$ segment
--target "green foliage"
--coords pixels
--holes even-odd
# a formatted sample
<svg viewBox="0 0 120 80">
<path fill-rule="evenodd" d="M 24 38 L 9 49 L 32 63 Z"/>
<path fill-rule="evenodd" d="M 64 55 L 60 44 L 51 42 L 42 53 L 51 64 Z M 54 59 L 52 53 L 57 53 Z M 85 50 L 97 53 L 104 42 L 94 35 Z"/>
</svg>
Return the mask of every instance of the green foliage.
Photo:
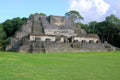
<svg viewBox="0 0 120 80">
<path fill-rule="evenodd" d="M 14 35 L 16 31 L 20 29 L 23 24 L 27 21 L 27 18 L 22 18 L 22 19 L 18 17 L 17 18 L 13 18 L 12 20 L 9 19 L 4 22 L 3 25 L 5 32 L 6 30 L 7 37 L 10 37 Z"/>
<path fill-rule="evenodd" d="M 8 20 L 10 19 L 7 20 L 3 23 L 3 27 L 6 32 L 7 36 L 8 37 L 14 34 L 12 33 L 14 30 L 12 22 L 12 20 Z"/>
<path fill-rule="evenodd" d="M 93 35 L 96 31 L 95 26 L 96 28 L 97 22 L 95 21 L 93 21 L 87 24 L 89 25 L 87 27 L 88 31 L 87 29 L 88 33 L 93 33 Z"/>
<path fill-rule="evenodd" d="M 73 22 L 74 22 L 78 21 L 82 19 L 83 20 L 84 19 L 80 14 L 79 12 L 73 10 L 71 11 L 70 11 L 66 13 L 65 12 L 65 17 L 69 19 Z"/>
<path fill-rule="evenodd" d="M 106 41 L 110 43 L 115 46 L 120 47 L 119 43 L 120 45 L 120 18 L 119 20 L 116 16 L 112 15 L 109 15 L 111 16 L 106 17 L 106 20 L 101 22 L 97 22 L 95 21 L 91 22 L 88 24 L 88 28 L 87 28 L 89 33 L 94 33 L 99 35 L 101 40 L 102 40 L 102 42 Z"/>
<path fill-rule="evenodd" d="M 87 32 L 88 28 L 87 30 L 87 25 L 82 23 L 75 23 L 75 24 L 80 26 L 81 29 L 85 29 Z"/>
<path fill-rule="evenodd" d="M 28 18 L 24 17 L 23 16 L 22 21 L 23 24 L 27 22 Z"/>
<path fill-rule="evenodd" d="M 27 22 L 28 18 L 22 17 L 24 18 L 15 17 L 17 18 L 10 19 L 12 20 L 8 19 L 4 22 L 0 24 L 0 34 L 1 32 L 0 37 L 0 49 L 4 49 L 6 45 L 7 45 L 10 38 L 11 37 L 15 34 L 15 32 L 19 30 L 23 24 Z"/>
<path fill-rule="evenodd" d="M 6 38 L 6 34 L 4 30 L 2 25 L 0 23 L 0 50 L 3 49 L 3 45 L 2 47 L 4 39 Z"/>
<path fill-rule="evenodd" d="M 6 34 L 4 30 L 2 25 L 0 23 L 0 40 L 1 42 L 4 38 L 5 40 Z"/>
<path fill-rule="evenodd" d="M 14 30 L 14 32 L 13 33 L 15 33 L 19 28 L 20 30 L 20 28 L 23 24 L 23 22 L 21 18 L 17 17 L 18 18 L 13 18 L 12 22 Z M 15 34 L 13 34 L 13 35 L 14 35 Z"/>
<path fill-rule="evenodd" d="M 29 18 L 31 18 L 35 15 L 46 16 L 46 14 L 44 13 L 33 13 L 35 14 L 30 14 Z"/>
<path fill-rule="evenodd" d="M 47 15 L 45 13 L 41 13 L 38 15 L 45 16 Z"/>
<path fill-rule="evenodd" d="M 0 52 L 0 80 L 120 80 L 120 58 L 120 52 L 102 53 L 86 53 L 82 54 L 78 53 L 71 53 L 53 54 L 21 54 L 9 52 Z"/>
</svg>

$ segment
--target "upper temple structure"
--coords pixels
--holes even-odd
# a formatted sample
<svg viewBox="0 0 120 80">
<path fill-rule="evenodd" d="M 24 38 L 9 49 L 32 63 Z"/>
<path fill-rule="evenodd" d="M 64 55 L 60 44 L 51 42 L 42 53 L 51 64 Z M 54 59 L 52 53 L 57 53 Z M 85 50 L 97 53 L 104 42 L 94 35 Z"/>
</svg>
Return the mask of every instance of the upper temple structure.
<svg viewBox="0 0 120 80">
<path fill-rule="evenodd" d="M 108 51 L 112 51 L 116 49 L 108 43 L 101 43 L 100 39 L 99 39 L 98 35 L 94 34 L 89 34 L 83 29 L 81 29 L 79 25 L 77 25 L 73 24 L 70 20 L 65 18 L 66 17 L 56 16 L 40 16 L 39 14 L 35 14 L 35 15 L 30 16 L 26 24 L 23 25 L 20 30 L 16 32 L 13 38 L 9 41 L 9 45 L 6 47 L 6 51 L 12 51 L 23 52 L 40 53 L 45 53 L 62 52 L 99 52 L 103 51 L 104 52 Z"/>
</svg>

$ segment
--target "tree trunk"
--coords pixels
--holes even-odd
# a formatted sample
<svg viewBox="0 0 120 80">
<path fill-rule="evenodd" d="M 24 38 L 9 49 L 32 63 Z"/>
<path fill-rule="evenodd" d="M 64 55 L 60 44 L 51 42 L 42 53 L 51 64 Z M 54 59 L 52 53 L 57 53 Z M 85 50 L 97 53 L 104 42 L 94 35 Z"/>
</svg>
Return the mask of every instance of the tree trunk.
<svg viewBox="0 0 120 80">
<path fill-rule="evenodd" d="M 107 36 L 107 43 L 109 41 L 110 33 L 110 31 Z"/>
</svg>

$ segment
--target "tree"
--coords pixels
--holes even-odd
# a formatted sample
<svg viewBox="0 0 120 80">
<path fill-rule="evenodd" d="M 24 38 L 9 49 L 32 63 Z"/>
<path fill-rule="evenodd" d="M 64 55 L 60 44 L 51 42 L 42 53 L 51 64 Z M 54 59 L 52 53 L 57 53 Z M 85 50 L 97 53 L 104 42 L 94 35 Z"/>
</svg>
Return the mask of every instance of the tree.
<svg viewBox="0 0 120 80">
<path fill-rule="evenodd" d="M 106 22 L 108 27 L 107 31 L 108 31 L 107 37 L 107 41 L 116 46 L 120 47 L 119 43 L 120 45 L 120 19 L 118 19 L 115 15 L 111 15 L 107 17 L 106 18 Z"/>
<path fill-rule="evenodd" d="M 45 13 L 41 13 L 38 15 L 42 16 L 46 16 L 46 14 Z"/>
<path fill-rule="evenodd" d="M 4 30 L 2 25 L 0 23 L 0 43 L 6 36 L 6 34 Z"/>
<path fill-rule="evenodd" d="M 81 26 L 80 27 L 81 29 L 85 29 L 88 33 L 87 29 L 88 31 L 87 26 L 87 25 L 79 22 L 74 24 Z"/>
<path fill-rule="evenodd" d="M 107 17 L 106 18 L 106 22 L 111 25 L 112 24 L 116 25 L 120 25 L 120 19 L 118 19 L 115 15 L 111 15 Z"/>
<path fill-rule="evenodd" d="M 23 24 L 27 22 L 27 18 L 25 18 L 25 17 L 21 19 L 22 18 L 17 17 L 10 20 L 11 19 L 9 19 L 4 22 L 3 23 L 3 27 L 7 35 L 7 37 L 10 37 L 14 35 L 16 31 L 18 31 L 21 27 Z"/>
<path fill-rule="evenodd" d="M 28 18 L 24 17 L 22 19 L 23 24 L 27 22 Z"/>
<path fill-rule="evenodd" d="M 111 16 L 107 16 L 105 21 L 99 22 L 100 23 L 95 22 L 91 22 L 88 24 L 88 28 L 87 28 L 89 32 L 89 33 L 93 33 L 94 32 L 96 34 L 98 34 L 102 42 L 106 41 L 111 44 L 115 46 L 120 47 L 119 43 L 120 45 L 120 18 L 119 20 L 116 16 L 112 15 L 109 15 Z"/>
<path fill-rule="evenodd" d="M 13 21 L 9 19 L 7 20 L 3 23 L 3 27 L 7 35 L 7 37 L 9 37 L 14 33 L 12 33 L 14 30 L 12 22 Z"/>
<path fill-rule="evenodd" d="M 80 13 L 74 10 L 73 10 L 71 11 L 70 11 L 66 13 L 65 12 L 65 17 L 69 19 L 73 22 L 75 23 L 77 21 L 85 19 L 80 15 Z"/>
<path fill-rule="evenodd" d="M 33 13 L 35 14 L 31 14 L 30 13 L 29 18 L 32 19 L 34 15 L 46 16 L 46 14 L 44 13 Z"/>
<path fill-rule="evenodd" d="M 106 37 L 108 32 L 107 29 L 108 28 L 106 22 L 104 21 L 102 22 L 100 22 L 96 24 L 95 29 L 95 33 L 98 34 L 102 42 L 107 41 Z"/>
<path fill-rule="evenodd" d="M 87 27 L 88 31 L 87 29 L 88 33 L 94 33 L 92 34 L 96 33 L 96 29 L 95 28 L 97 24 L 97 22 L 95 21 L 91 21 L 93 22 L 88 23 L 88 29 Z"/>
<path fill-rule="evenodd" d="M 6 34 L 3 28 L 2 24 L 0 24 L 0 50 L 3 49 L 3 44 L 5 37 L 6 39 Z"/>
<path fill-rule="evenodd" d="M 23 24 L 23 22 L 21 18 L 17 17 L 18 18 L 13 18 L 12 21 L 13 26 L 14 30 L 13 31 L 13 35 L 19 28 L 20 30 L 20 28 Z"/>
</svg>

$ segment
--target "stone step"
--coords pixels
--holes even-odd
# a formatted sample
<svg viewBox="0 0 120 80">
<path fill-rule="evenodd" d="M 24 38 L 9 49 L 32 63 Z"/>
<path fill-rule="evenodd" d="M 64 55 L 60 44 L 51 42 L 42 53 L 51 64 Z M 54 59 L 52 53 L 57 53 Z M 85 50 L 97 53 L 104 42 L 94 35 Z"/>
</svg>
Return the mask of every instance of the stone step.
<svg viewBox="0 0 120 80">
<path fill-rule="evenodd" d="M 85 51 L 94 51 L 92 52 L 96 51 L 95 52 L 105 51 L 106 53 L 107 50 L 102 43 L 97 44 L 93 43 L 94 44 L 84 44 L 82 45 L 82 49 L 80 50 Z"/>
</svg>

